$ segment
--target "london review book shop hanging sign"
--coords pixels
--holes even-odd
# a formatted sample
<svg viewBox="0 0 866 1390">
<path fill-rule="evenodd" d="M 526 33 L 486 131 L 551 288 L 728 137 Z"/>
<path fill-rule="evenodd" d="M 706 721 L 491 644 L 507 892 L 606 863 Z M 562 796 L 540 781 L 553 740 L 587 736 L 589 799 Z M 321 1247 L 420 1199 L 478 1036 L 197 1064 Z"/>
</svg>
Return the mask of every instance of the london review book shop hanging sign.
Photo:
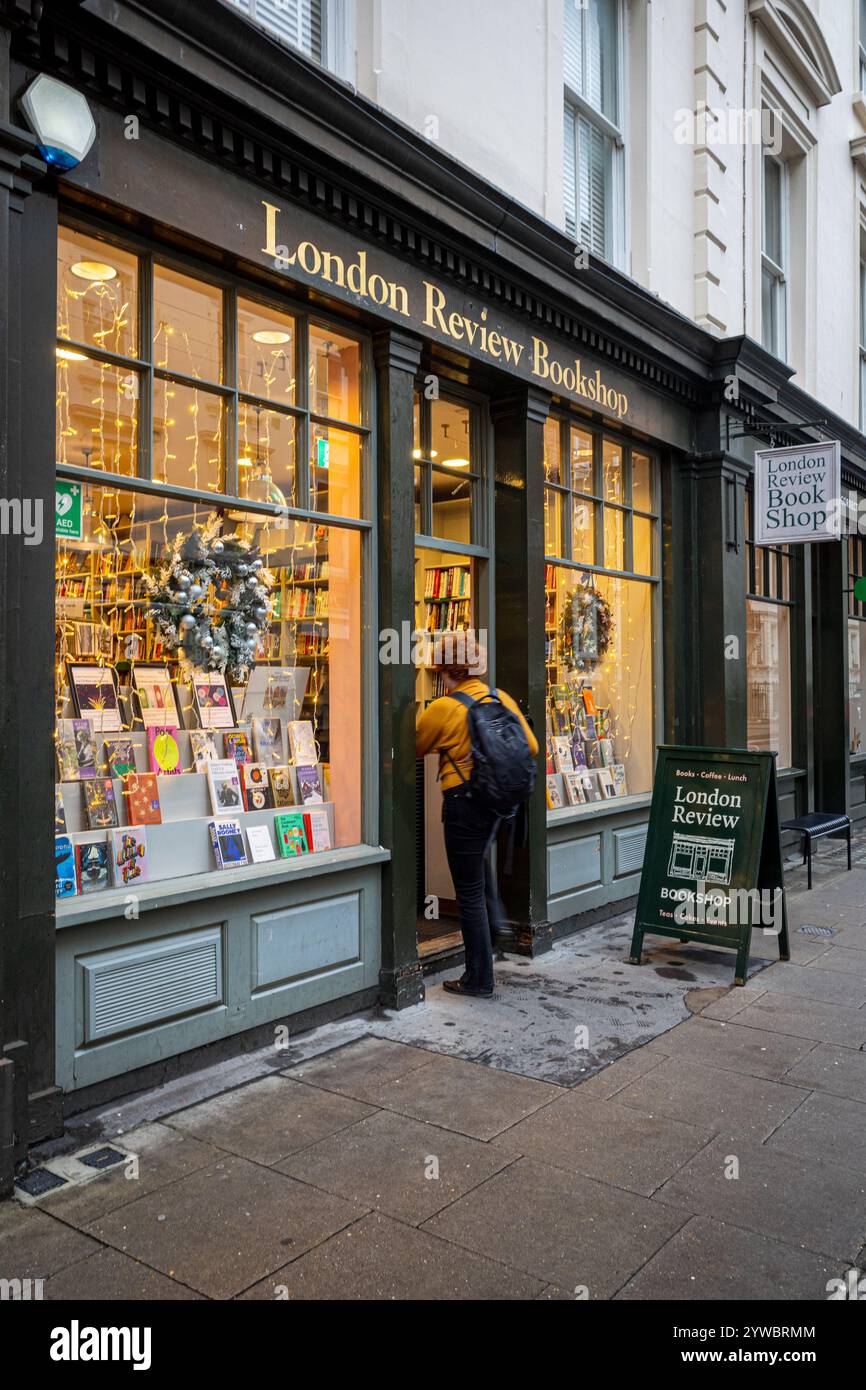
<svg viewBox="0 0 866 1390">
<path fill-rule="evenodd" d="M 647 838 L 629 963 L 640 964 L 644 933 L 736 949 L 735 984 L 744 985 L 748 966 L 752 928 L 778 933 L 780 959 L 790 959 L 776 786 L 775 753 L 664 746 L 658 752 Z"/>
<path fill-rule="evenodd" d="M 755 451 L 755 542 L 760 546 L 838 540 L 840 536 L 838 512 L 841 496 L 841 445 L 838 440 Z"/>
</svg>

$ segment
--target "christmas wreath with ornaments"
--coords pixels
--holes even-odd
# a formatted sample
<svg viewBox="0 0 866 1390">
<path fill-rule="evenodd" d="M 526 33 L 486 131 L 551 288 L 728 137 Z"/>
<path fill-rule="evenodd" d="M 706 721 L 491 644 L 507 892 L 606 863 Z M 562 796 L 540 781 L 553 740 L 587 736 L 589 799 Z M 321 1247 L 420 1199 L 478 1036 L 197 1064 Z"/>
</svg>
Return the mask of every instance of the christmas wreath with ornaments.
<svg viewBox="0 0 866 1390">
<path fill-rule="evenodd" d="M 614 629 L 613 613 L 608 602 L 587 576 L 565 597 L 560 635 L 560 655 L 562 663 L 572 671 L 581 672 L 591 671 L 606 655 L 611 645 Z"/>
<path fill-rule="evenodd" d="M 166 646 L 199 670 L 231 672 L 236 679 L 244 680 L 252 668 L 259 639 L 271 616 L 274 577 L 265 566 L 258 548 L 236 535 L 222 535 L 222 519 L 214 513 L 203 527 L 175 537 L 157 577 L 144 576 L 150 604 L 147 615 L 156 625 Z"/>
</svg>

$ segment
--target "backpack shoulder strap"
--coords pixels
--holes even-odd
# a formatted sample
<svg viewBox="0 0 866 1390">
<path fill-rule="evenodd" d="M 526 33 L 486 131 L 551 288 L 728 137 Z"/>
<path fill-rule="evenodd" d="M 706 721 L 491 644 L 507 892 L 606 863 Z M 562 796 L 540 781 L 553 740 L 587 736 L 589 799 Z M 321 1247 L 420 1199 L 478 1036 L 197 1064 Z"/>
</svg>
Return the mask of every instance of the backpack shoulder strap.
<svg viewBox="0 0 866 1390">
<path fill-rule="evenodd" d="M 450 698 L 457 701 L 466 708 L 469 709 L 476 703 L 475 699 L 464 692 L 452 691 L 444 698 Z"/>
</svg>

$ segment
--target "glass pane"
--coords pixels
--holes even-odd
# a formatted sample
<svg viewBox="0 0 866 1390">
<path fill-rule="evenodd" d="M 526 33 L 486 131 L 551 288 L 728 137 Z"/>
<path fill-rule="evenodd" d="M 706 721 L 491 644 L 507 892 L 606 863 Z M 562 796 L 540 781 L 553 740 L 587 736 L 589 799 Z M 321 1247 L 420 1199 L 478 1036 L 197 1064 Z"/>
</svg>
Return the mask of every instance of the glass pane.
<svg viewBox="0 0 866 1390">
<path fill-rule="evenodd" d="M 617 118 L 617 95 L 616 84 L 617 62 L 617 0 L 597 0 L 590 6 L 584 6 L 586 21 L 586 38 L 584 64 L 585 78 L 584 96 L 590 104 L 615 123 Z"/>
<path fill-rule="evenodd" d="M 155 366 L 202 380 L 222 382 L 223 295 L 221 290 L 157 264 L 154 269 L 154 333 L 153 358 Z"/>
<path fill-rule="evenodd" d="M 654 573 L 652 551 L 653 529 L 653 523 L 646 518 L 635 515 L 633 519 L 633 568 L 636 573 L 650 575 Z"/>
<path fill-rule="evenodd" d="M 283 404 L 295 403 L 296 387 L 294 367 L 295 353 L 295 324 L 293 318 L 239 298 L 238 305 L 238 386 L 241 391 Z"/>
<path fill-rule="evenodd" d="M 239 400 L 238 405 L 238 492 L 241 497 L 271 502 L 278 506 L 290 506 L 295 504 L 296 450 L 296 423 L 293 417 Z"/>
<path fill-rule="evenodd" d="M 124 356 L 137 357 L 139 353 L 138 332 L 138 258 L 108 243 L 61 227 L 58 234 L 57 335 Z"/>
<path fill-rule="evenodd" d="M 791 724 L 790 609 L 780 605 L 749 600 L 747 604 L 747 738 L 749 750 L 778 751 L 780 768 L 791 767 Z"/>
<path fill-rule="evenodd" d="M 764 163 L 764 232 L 763 250 L 778 267 L 784 268 L 783 231 L 783 173 L 781 164 L 774 159 L 765 156 Z"/>
<path fill-rule="evenodd" d="M 848 619 L 848 652 L 850 719 L 850 751 L 852 755 L 862 754 L 866 749 L 866 704 L 864 704 L 864 677 L 866 677 L 866 623 L 857 619 Z"/>
<path fill-rule="evenodd" d="M 595 564 L 595 531 L 594 522 L 595 504 L 575 496 L 572 503 L 572 559 L 591 564 Z"/>
<path fill-rule="evenodd" d="M 311 325 L 309 332 L 310 409 L 315 413 L 354 423 L 361 423 L 360 392 L 361 358 L 360 344 L 355 340 L 337 332 L 317 325 Z"/>
<path fill-rule="evenodd" d="M 415 533 L 419 535 L 422 531 L 422 489 L 423 483 L 421 465 L 415 464 L 414 469 L 414 495 L 415 517 Z"/>
<path fill-rule="evenodd" d="M 644 582 L 589 575 L 548 565 L 546 575 L 547 603 L 547 688 L 549 724 L 554 738 L 567 740 L 567 751 L 559 744 L 550 748 L 552 767 L 557 768 L 552 755 L 570 751 L 578 774 L 577 805 L 610 797 L 643 793 L 651 790 L 655 748 L 653 693 L 652 587 Z M 563 804 L 574 804 L 562 772 L 555 770 Z"/>
<path fill-rule="evenodd" d="M 611 259 L 613 248 L 612 224 L 613 182 L 613 142 L 581 115 L 577 123 L 578 150 L 577 155 L 579 229 L 580 243 L 602 258 Z"/>
<path fill-rule="evenodd" d="M 562 504 L 563 494 L 554 489 L 546 488 L 544 496 L 545 548 L 545 555 L 562 555 Z"/>
<path fill-rule="evenodd" d="M 778 330 L 776 309 L 775 282 L 774 277 L 766 268 L 762 270 L 761 287 L 762 319 L 762 345 L 769 351 L 775 353 L 777 349 L 777 340 Z"/>
<path fill-rule="evenodd" d="M 465 469 L 473 464 L 470 424 L 470 411 L 467 407 L 441 398 L 431 403 L 432 448 L 431 457 L 437 464 L 457 469 Z"/>
<path fill-rule="evenodd" d="M 311 428 L 310 451 L 310 502 L 313 509 L 347 517 L 359 517 L 361 501 L 361 442 L 356 434 L 315 423 Z"/>
<path fill-rule="evenodd" d="M 416 459 L 421 457 L 421 412 L 420 395 L 415 391 L 413 399 L 413 455 Z"/>
<path fill-rule="evenodd" d="M 431 530 L 433 535 L 447 540 L 470 544 L 472 537 L 472 517 L 473 483 L 463 467 L 455 465 L 448 469 L 431 468 L 432 498 Z"/>
<path fill-rule="evenodd" d="M 593 477 L 593 440 L 590 434 L 572 426 L 570 434 L 571 485 L 574 491 L 594 493 L 595 489 Z"/>
<path fill-rule="evenodd" d="M 549 418 L 545 423 L 543 436 L 544 458 L 544 472 L 545 480 L 549 482 L 560 483 L 564 481 L 561 475 L 561 429 L 559 421 Z"/>
<path fill-rule="evenodd" d="M 129 476 L 136 475 L 139 396 L 139 374 L 135 371 L 118 369 L 90 359 L 70 349 L 58 348 L 57 353 L 57 398 L 56 413 L 58 462 L 86 466 Z"/>
<path fill-rule="evenodd" d="M 650 512 L 655 511 L 653 491 L 653 478 L 652 461 L 649 456 L 633 451 L 632 456 L 632 506 L 639 510 Z"/>
<path fill-rule="evenodd" d="M 625 490 L 623 464 L 623 452 L 621 446 L 605 438 L 603 442 L 603 495 L 605 500 L 625 504 Z"/>
<path fill-rule="evenodd" d="M 625 568 L 624 545 L 624 512 L 608 507 L 604 507 L 604 563 L 606 568 L 621 570 Z"/>
<path fill-rule="evenodd" d="M 153 476 L 156 481 L 194 489 L 224 491 L 224 412 L 221 398 L 201 388 L 184 385 L 157 377 L 154 381 L 153 434 Z"/>
</svg>

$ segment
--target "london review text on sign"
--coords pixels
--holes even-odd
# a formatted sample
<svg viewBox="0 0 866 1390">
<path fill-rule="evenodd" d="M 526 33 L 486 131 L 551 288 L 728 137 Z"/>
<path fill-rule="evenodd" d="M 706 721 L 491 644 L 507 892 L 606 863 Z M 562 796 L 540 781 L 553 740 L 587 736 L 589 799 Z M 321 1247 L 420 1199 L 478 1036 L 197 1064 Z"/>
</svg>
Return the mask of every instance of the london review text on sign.
<svg viewBox="0 0 866 1390">
<path fill-rule="evenodd" d="M 629 962 L 639 965 L 644 932 L 736 949 L 735 984 L 745 984 L 752 928 L 762 920 L 766 907 L 779 936 L 780 957 L 788 960 L 789 950 L 773 753 L 664 746 L 658 752 L 649 825 Z"/>
<path fill-rule="evenodd" d="M 564 363 L 555 354 L 547 340 L 533 333 L 527 342 L 499 330 L 484 305 L 471 315 L 450 302 L 446 291 L 432 281 L 423 280 L 423 302 L 415 305 L 410 287 L 380 273 L 369 264 L 367 250 L 359 249 L 349 258 L 308 239 L 291 246 L 280 240 L 280 207 L 262 199 L 265 216 L 265 237 L 261 252 L 271 258 L 277 269 L 296 271 L 367 302 L 371 306 L 404 318 L 411 326 L 424 329 L 451 344 L 459 344 L 511 370 L 526 374 L 549 389 L 561 390 L 576 399 L 596 405 L 620 420 L 628 413 L 628 396 L 605 382 L 599 369 L 584 370 L 580 357 Z"/>
<path fill-rule="evenodd" d="M 839 440 L 781 448 L 755 451 L 755 541 L 759 546 L 798 542 L 838 540 L 840 535 L 837 512 L 841 491 L 841 446 Z"/>
</svg>

